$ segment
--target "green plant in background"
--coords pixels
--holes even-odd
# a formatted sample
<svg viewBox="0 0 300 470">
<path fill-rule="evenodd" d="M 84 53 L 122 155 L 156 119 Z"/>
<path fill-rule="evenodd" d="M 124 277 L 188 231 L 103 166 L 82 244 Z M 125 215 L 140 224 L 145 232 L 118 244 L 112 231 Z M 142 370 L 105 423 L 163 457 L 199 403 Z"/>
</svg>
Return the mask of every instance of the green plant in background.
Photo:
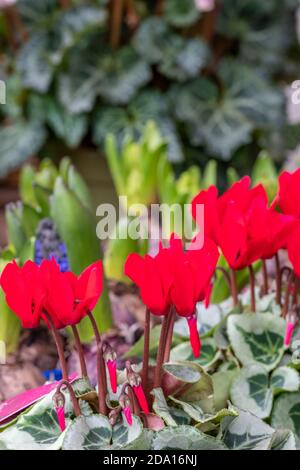
<svg viewBox="0 0 300 470">
<path fill-rule="evenodd" d="M 36 239 L 37 228 L 43 219 L 48 218 L 52 220 L 57 231 L 67 250 L 68 265 L 75 274 L 79 274 L 86 267 L 102 257 L 101 247 L 95 231 L 96 225 L 92 201 L 87 186 L 69 159 L 65 158 L 61 162 L 59 169 L 49 160 L 42 161 L 37 171 L 28 165 L 24 166 L 20 179 L 20 189 L 21 201 L 15 204 L 9 204 L 6 209 L 6 219 L 9 242 L 8 247 L 5 251 L 7 257 L 17 257 L 22 263 L 29 259 L 35 260 L 37 248 Z M 101 330 L 105 331 L 111 327 L 112 321 L 110 305 L 107 292 L 105 287 L 104 294 L 95 309 L 95 317 Z M 89 342 L 92 337 L 92 330 L 88 322 L 83 322 L 80 326 L 79 332 L 83 342 Z"/>
<path fill-rule="evenodd" d="M 157 196 L 158 172 L 158 165 L 161 158 L 165 157 L 166 153 L 166 143 L 154 122 L 149 121 L 142 130 L 142 134 L 140 140 L 134 140 L 129 136 L 125 136 L 119 150 L 116 136 L 112 134 L 107 134 L 105 147 L 107 159 L 116 190 L 119 196 L 126 196 L 128 207 L 134 204 L 141 204 L 148 205 L 155 201 Z"/>
<path fill-rule="evenodd" d="M 104 0 L 69 0 L 67 8 L 61 8 L 59 0 L 19 0 L 13 9 L 19 18 L 20 30 L 15 30 L 3 10 L 1 21 L 6 22 L 0 42 L 5 57 L 0 66 L 0 78 L 6 80 L 8 103 L 0 108 L 0 173 L 3 175 L 33 154 L 46 153 L 55 144 L 76 148 L 84 141 L 103 148 L 107 133 L 112 132 L 120 143 L 125 135 L 139 136 L 148 119 L 155 119 L 168 145 L 168 156 L 174 162 L 202 165 L 210 158 L 218 160 L 224 168 L 231 164 L 242 172 L 248 171 L 256 157 L 258 149 L 267 148 L 277 158 L 283 157 L 286 148 L 295 148 L 299 140 L 286 138 L 297 125 L 287 125 L 282 84 L 298 79 L 299 60 L 296 52 L 295 13 L 298 4 L 297 0 L 262 2 L 258 0 L 231 0 L 220 2 L 217 13 L 202 12 L 193 0 L 137 0 L 123 3 L 120 20 L 116 11 L 119 2 Z M 14 44 L 8 42 L 12 36 Z"/>
</svg>

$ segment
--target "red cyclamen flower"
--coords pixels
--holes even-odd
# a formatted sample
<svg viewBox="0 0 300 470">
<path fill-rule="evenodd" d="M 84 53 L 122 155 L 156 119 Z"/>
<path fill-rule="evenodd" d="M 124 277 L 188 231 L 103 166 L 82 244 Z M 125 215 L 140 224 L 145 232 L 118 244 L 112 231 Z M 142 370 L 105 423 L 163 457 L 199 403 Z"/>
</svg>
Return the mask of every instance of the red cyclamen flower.
<svg viewBox="0 0 300 470">
<path fill-rule="evenodd" d="M 244 177 L 221 196 L 219 198 L 216 186 L 211 186 L 208 190 L 200 192 L 194 199 L 192 203 L 192 214 L 200 226 L 202 221 L 197 218 L 197 208 L 199 204 L 204 204 L 204 227 L 199 227 L 219 245 L 228 263 L 232 269 L 243 269 L 259 259 L 272 257 L 279 249 L 285 247 L 288 234 L 294 221 L 292 217 L 285 217 L 277 213 L 273 209 L 268 207 L 268 201 L 266 192 L 262 185 L 250 188 L 251 181 L 249 177 Z"/>
<path fill-rule="evenodd" d="M 300 169 L 299 169 L 292 173 L 286 171 L 282 172 L 279 177 L 279 190 L 274 202 L 274 206 L 278 204 L 283 214 L 289 215 L 293 215 L 300 218 L 300 194 L 299 190 L 300 186 Z"/>
<path fill-rule="evenodd" d="M 19 317 L 24 328 L 35 328 L 39 326 L 45 297 L 45 291 L 43 285 L 40 284 L 39 279 L 39 267 L 31 261 L 27 261 L 21 269 L 14 260 L 13 262 L 8 263 L 2 273 L 0 283 L 6 297 L 6 302 L 14 313 Z"/>
</svg>

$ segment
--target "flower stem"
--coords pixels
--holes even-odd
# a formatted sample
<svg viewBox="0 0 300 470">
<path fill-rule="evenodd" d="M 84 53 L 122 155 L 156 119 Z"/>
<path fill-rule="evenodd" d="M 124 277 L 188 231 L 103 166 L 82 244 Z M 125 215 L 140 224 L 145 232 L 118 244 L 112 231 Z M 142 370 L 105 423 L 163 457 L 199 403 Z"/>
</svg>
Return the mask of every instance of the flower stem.
<svg viewBox="0 0 300 470">
<path fill-rule="evenodd" d="M 172 343 L 174 326 L 176 314 L 175 308 L 173 306 L 169 314 L 169 320 L 167 334 L 165 345 L 164 360 L 164 362 L 168 362 L 170 358 L 170 354 Z"/>
<path fill-rule="evenodd" d="M 255 289 L 255 275 L 254 270 L 252 265 L 249 265 L 248 269 L 249 269 L 250 280 L 251 298 L 251 311 L 255 313 L 256 312 L 256 308 Z"/>
<path fill-rule="evenodd" d="M 88 377 L 86 364 L 83 349 L 83 347 L 81 343 L 77 328 L 75 325 L 72 325 L 72 329 L 75 341 L 76 347 L 78 353 L 80 364 L 81 372 L 81 376 L 84 377 Z"/>
<path fill-rule="evenodd" d="M 216 267 L 216 271 L 219 271 L 223 276 L 230 290 L 231 290 L 231 279 L 229 274 L 224 267 L 218 266 Z"/>
<path fill-rule="evenodd" d="M 60 334 L 59 334 L 57 329 L 56 329 L 52 319 L 50 315 L 44 309 L 43 313 L 45 316 L 50 326 L 51 332 L 55 342 L 62 371 L 62 375 L 64 380 L 68 381 L 68 376 L 67 365 L 64 353 L 64 350 Z"/>
<path fill-rule="evenodd" d="M 281 276 L 280 261 L 278 253 L 276 253 L 274 259 L 275 257 L 276 276 L 276 303 L 279 305 L 281 305 L 281 285 L 282 287 L 281 280 Z"/>
<path fill-rule="evenodd" d="M 236 271 L 233 269 L 231 269 L 230 272 L 231 286 L 231 290 L 233 301 L 233 303 L 234 307 L 238 305 L 238 291 L 236 275 Z"/>
<path fill-rule="evenodd" d="M 123 0 L 113 0 L 111 4 L 111 25 L 110 44 L 112 48 L 112 49 L 116 49 L 119 45 L 120 41 L 121 30 L 121 26 L 123 10 Z"/>
<path fill-rule="evenodd" d="M 108 411 L 106 402 L 107 390 L 107 380 L 106 375 L 105 362 L 103 357 L 102 344 L 100 334 L 95 320 L 92 313 L 88 310 L 88 316 L 90 320 L 95 336 L 97 347 L 97 371 L 98 391 L 99 409 L 99 413 L 106 415 Z"/>
<path fill-rule="evenodd" d="M 295 279 L 294 273 L 292 272 L 291 272 L 288 279 L 288 283 L 286 288 L 284 304 L 283 307 L 282 314 L 284 318 L 287 316 L 289 310 L 290 304 L 290 296 L 292 288 L 293 283 Z"/>
<path fill-rule="evenodd" d="M 144 335 L 144 348 L 143 361 L 142 378 L 142 382 L 145 393 L 147 398 L 148 398 L 149 388 L 148 380 L 149 366 L 149 361 L 150 339 L 150 326 L 151 314 L 149 309 L 147 307 L 145 316 Z"/>
<path fill-rule="evenodd" d="M 268 280 L 268 276 L 266 260 L 264 258 L 262 261 L 262 265 L 263 283 L 263 287 L 262 292 L 264 296 L 268 294 L 269 290 Z"/>
<path fill-rule="evenodd" d="M 168 332 L 169 320 L 169 314 L 165 316 L 164 316 L 163 320 L 162 325 L 159 343 L 156 361 L 156 366 L 154 376 L 154 388 L 155 388 L 159 387 L 161 383 L 162 373 L 162 367 L 164 360 L 164 356 L 165 340 Z"/>
<path fill-rule="evenodd" d="M 67 380 L 62 380 L 57 387 L 56 392 L 56 393 L 60 393 L 61 392 L 61 388 L 64 386 L 68 389 L 72 403 L 73 407 L 76 417 L 80 416 L 81 414 L 81 412 L 79 404 L 77 398 L 71 385 L 69 381 Z"/>
</svg>

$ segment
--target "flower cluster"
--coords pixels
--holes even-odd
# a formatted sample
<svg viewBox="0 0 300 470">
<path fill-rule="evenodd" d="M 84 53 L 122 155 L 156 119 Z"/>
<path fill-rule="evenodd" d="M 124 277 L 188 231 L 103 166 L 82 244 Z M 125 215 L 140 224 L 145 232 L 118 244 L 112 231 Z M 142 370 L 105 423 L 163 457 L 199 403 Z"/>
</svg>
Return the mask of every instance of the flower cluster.
<svg viewBox="0 0 300 470">
<path fill-rule="evenodd" d="M 14 261 L 8 264 L 3 271 L 0 282 L 2 288 L 5 293 L 7 303 L 20 319 L 24 328 L 37 328 L 42 318 L 47 323 L 52 322 L 57 330 L 72 325 L 78 324 L 88 312 L 93 310 L 102 293 L 102 265 L 100 261 L 91 265 L 78 277 L 70 272 L 62 273 L 54 258 L 42 262 L 40 266 L 31 261 L 27 261 L 21 268 Z"/>
<path fill-rule="evenodd" d="M 139 286 L 142 299 L 145 304 L 154 315 L 166 316 L 170 313 L 173 307 L 179 316 L 187 318 L 190 331 L 191 344 L 195 358 L 200 356 L 200 342 L 197 328 L 196 309 L 196 304 L 201 301 L 209 302 L 209 296 L 211 289 L 211 280 L 214 273 L 219 256 L 217 245 L 207 237 L 202 249 L 197 249 L 198 239 L 194 239 L 187 251 L 183 251 L 182 242 L 177 236 L 172 235 L 169 248 L 160 247 L 158 254 L 154 258 L 147 255 L 144 258 L 137 254 L 131 254 L 128 258 L 125 265 L 125 273 Z"/>
</svg>

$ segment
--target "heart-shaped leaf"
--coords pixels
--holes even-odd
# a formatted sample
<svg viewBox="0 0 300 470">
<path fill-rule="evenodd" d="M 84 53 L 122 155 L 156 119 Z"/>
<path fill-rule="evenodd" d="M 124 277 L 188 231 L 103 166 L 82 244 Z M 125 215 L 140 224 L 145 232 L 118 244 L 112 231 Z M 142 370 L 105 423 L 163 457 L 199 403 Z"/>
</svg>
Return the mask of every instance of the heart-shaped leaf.
<svg viewBox="0 0 300 470">
<path fill-rule="evenodd" d="M 300 448 L 300 395 L 297 391 L 297 393 L 285 393 L 279 396 L 274 405 L 271 419 L 271 423 L 274 428 L 285 429 L 291 430 L 294 434 L 296 439 L 297 448 Z"/>
<path fill-rule="evenodd" d="M 269 379 L 267 370 L 262 366 L 253 364 L 244 367 L 233 381 L 231 389 L 231 397 L 232 403 L 241 409 L 246 410 L 263 419 L 268 417 L 271 412 L 273 401 L 273 394 L 271 388 L 269 388 Z"/>
<path fill-rule="evenodd" d="M 216 347 L 213 338 L 208 338 L 201 341 L 201 353 L 200 358 L 195 359 L 191 348 L 190 342 L 185 342 L 179 345 L 172 349 L 170 357 L 171 361 L 183 360 L 188 361 L 196 362 L 203 367 L 207 369 L 219 359 L 220 353 Z"/>
<path fill-rule="evenodd" d="M 158 432 L 154 437 L 152 445 L 153 450 L 217 450 L 226 450 L 226 446 L 219 440 L 210 436 L 206 435 L 192 426 L 181 426 L 176 428 L 166 428 Z"/>
<path fill-rule="evenodd" d="M 274 394 L 280 393 L 282 391 L 288 391 L 293 392 L 299 390 L 300 381 L 299 374 L 296 370 L 286 366 L 282 366 L 274 370 L 271 377 L 271 382 L 270 384 Z"/>
<path fill-rule="evenodd" d="M 272 435 L 274 431 L 272 428 L 257 417 L 246 411 L 238 410 L 239 416 L 233 419 L 231 418 L 226 418 L 221 422 L 222 436 L 222 440 L 229 449 L 234 450 L 267 450 L 270 444 Z"/>
<path fill-rule="evenodd" d="M 239 315 L 230 315 L 228 319 L 228 335 L 235 354 L 240 361 L 245 365 L 253 363 L 264 366 L 269 371 L 275 368 L 282 358 L 284 350 L 283 344 L 284 340 L 285 322 L 283 318 L 277 317 L 269 313 L 258 314 L 246 313 Z"/>
</svg>

